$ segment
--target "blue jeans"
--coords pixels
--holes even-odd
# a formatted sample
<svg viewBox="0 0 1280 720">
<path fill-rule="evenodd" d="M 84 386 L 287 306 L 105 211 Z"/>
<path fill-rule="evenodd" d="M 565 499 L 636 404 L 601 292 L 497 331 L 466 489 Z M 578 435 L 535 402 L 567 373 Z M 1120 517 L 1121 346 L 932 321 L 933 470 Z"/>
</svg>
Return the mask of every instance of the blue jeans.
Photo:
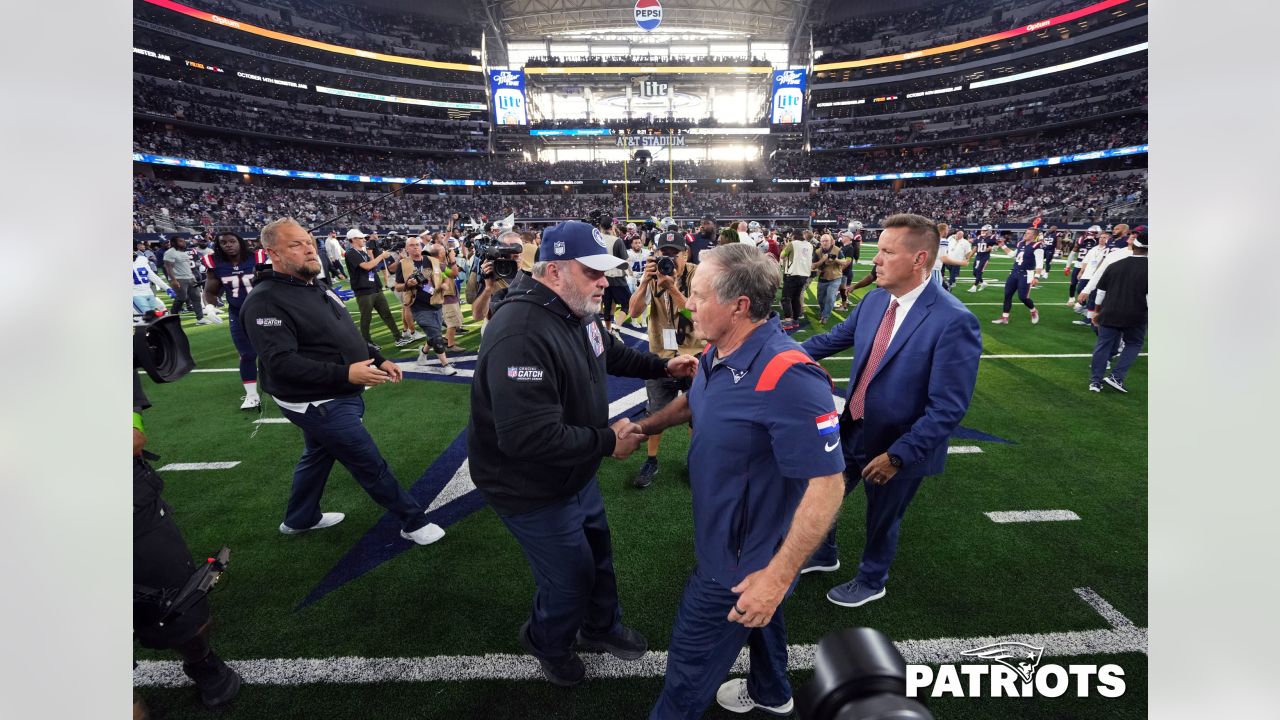
<svg viewBox="0 0 1280 720">
<path fill-rule="evenodd" d="M 148 294 L 144 295 L 134 295 L 132 299 L 134 311 L 139 314 L 144 314 L 149 311 L 164 311 L 165 307 L 154 294 Z"/>
<path fill-rule="evenodd" d="M 820 280 L 818 286 L 819 314 L 821 318 L 829 318 L 834 308 L 835 303 L 841 283 L 841 279 L 837 278 L 833 280 Z"/>
<path fill-rule="evenodd" d="M 499 516 L 521 546 L 532 570 L 536 586 L 529 626 L 529 638 L 539 657 L 555 665 L 568 659 L 577 631 L 595 637 L 620 634 L 621 630 L 621 612 L 612 560 L 611 537 L 597 480 L 593 478 L 581 491 L 549 506 L 525 513 Z"/>
<path fill-rule="evenodd" d="M 1120 340 L 1123 339 L 1125 346 L 1113 365 L 1111 375 L 1122 383 L 1127 375 L 1128 370 L 1139 354 L 1144 343 L 1147 326 L 1118 327 L 1099 324 L 1097 328 L 1097 339 L 1091 361 L 1091 383 L 1101 383 L 1108 362 L 1118 346 Z"/>
<path fill-rule="evenodd" d="M 309 406 L 306 413 L 298 413 L 282 408 L 283 415 L 303 431 L 305 447 L 294 473 L 284 524 L 293 529 L 308 529 L 321 520 L 320 500 L 335 459 L 344 466 L 372 499 L 399 519 L 405 532 L 413 532 L 427 524 L 423 506 L 401 487 L 362 422 L 364 403 L 359 394 L 338 398 L 317 406 Z"/>
<path fill-rule="evenodd" d="M 788 655 L 785 626 L 781 603 L 767 626 L 752 628 L 726 620 L 739 596 L 696 567 L 688 579 L 677 614 L 669 647 L 664 685 L 659 697 L 649 716 L 650 720 L 665 720 L 669 718 L 701 718 L 727 676 L 744 644 L 749 647 L 750 660 L 747 684 L 749 694 L 756 702 L 770 706 L 783 705 L 793 696 L 786 672 Z M 794 582 L 787 592 L 789 597 L 795 586 Z"/>
</svg>

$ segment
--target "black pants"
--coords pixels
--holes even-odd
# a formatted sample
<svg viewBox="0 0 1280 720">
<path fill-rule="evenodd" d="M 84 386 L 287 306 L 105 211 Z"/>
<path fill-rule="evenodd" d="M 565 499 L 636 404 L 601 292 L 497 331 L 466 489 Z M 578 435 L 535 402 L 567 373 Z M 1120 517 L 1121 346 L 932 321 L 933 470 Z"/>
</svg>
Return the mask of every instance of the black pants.
<svg viewBox="0 0 1280 720">
<path fill-rule="evenodd" d="M 160 499 L 163 481 L 146 460 L 134 458 L 134 508 L 133 583 L 161 593 L 176 594 L 196 571 L 191 552 L 173 518 L 173 509 Z M 166 613 L 155 600 L 135 597 L 133 608 L 133 624 L 135 635 L 142 646 L 154 649 L 176 648 L 194 636 L 209 619 L 210 613 L 207 598 L 201 598 L 193 607 L 177 617 L 171 618 L 162 626 L 157 624 Z"/>
<path fill-rule="evenodd" d="M 783 318 L 799 321 L 804 316 L 803 299 L 803 291 L 808 277 L 788 274 L 784 279 L 781 302 Z"/>
<path fill-rule="evenodd" d="M 402 336 L 400 331 L 392 317 L 386 297 L 381 290 L 375 293 L 356 296 L 357 302 L 360 313 L 360 331 L 366 342 L 372 343 L 370 332 L 370 327 L 372 319 L 372 312 L 376 310 L 392 333 L 393 338 L 398 339 Z"/>
</svg>

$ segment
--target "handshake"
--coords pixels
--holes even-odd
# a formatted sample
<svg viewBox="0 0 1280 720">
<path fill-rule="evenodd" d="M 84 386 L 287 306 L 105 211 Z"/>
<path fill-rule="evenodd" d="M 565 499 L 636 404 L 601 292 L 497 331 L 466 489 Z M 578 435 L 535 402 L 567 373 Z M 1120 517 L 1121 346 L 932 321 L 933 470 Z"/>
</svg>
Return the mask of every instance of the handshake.
<svg viewBox="0 0 1280 720">
<path fill-rule="evenodd" d="M 611 425 L 610 429 L 614 432 L 616 440 L 612 457 L 621 460 L 630 456 L 648 437 L 646 431 L 638 424 L 627 418 L 622 418 Z M 693 378 L 698 368 L 698 359 L 691 355 L 680 355 L 667 361 L 666 368 L 669 375 L 674 378 Z"/>
</svg>

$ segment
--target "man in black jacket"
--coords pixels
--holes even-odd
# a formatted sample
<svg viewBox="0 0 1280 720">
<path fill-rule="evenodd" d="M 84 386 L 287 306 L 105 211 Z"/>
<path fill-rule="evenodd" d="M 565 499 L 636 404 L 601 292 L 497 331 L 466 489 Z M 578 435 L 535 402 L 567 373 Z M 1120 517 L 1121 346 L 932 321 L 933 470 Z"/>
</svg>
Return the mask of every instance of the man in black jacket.
<svg viewBox="0 0 1280 720">
<path fill-rule="evenodd" d="M 625 458 L 646 439 L 627 418 L 608 426 L 607 374 L 643 378 L 692 377 L 698 362 L 688 354 L 667 360 L 634 351 L 603 330 L 598 311 L 607 282 L 603 272 L 624 262 L 609 253 L 609 238 L 585 222 L 567 221 L 546 231 L 530 283 L 512 292 L 495 310 L 482 342 L 472 387 L 468 448 L 472 480 L 521 545 L 532 569 L 537 588 L 531 618 L 520 629 L 519 643 L 539 660 L 544 674 L 555 685 L 574 686 L 584 679 L 585 667 L 573 648 L 608 652 L 627 661 L 640 658 L 648 643 L 639 633 L 622 624 L 607 521 L 595 475 L 603 457 Z"/>
<path fill-rule="evenodd" d="M 1101 382 L 1123 393 L 1129 392 L 1124 383 L 1128 370 L 1142 349 L 1147 329 L 1148 261 L 1149 239 L 1148 232 L 1144 230 L 1129 235 L 1128 242 L 1133 254 L 1106 267 L 1098 279 L 1093 321 L 1098 335 L 1091 361 L 1090 392 L 1101 392 Z M 1111 372 L 1104 376 L 1108 361 L 1118 352 L 1119 356 L 1112 365 Z"/>
<path fill-rule="evenodd" d="M 272 260 L 273 271 L 257 283 L 241 309 L 241 321 L 259 358 L 262 390 L 273 396 L 287 418 L 304 432 L 305 450 L 296 468 L 284 522 L 278 528 L 287 536 L 334 525 L 344 519 L 342 512 L 321 513 L 320 500 L 334 461 L 339 460 L 372 498 L 401 520 L 401 537 L 424 546 L 444 537 L 443 529 L 426 521 L 423 506 L 401 487 L 362 422 L 364 405 L 361 393 L 368 386 L 401 381 L 402 371 L 361 337 L 343 303 L 324 282 L 315 280 L 321 268 L 313 237 L 290 217 L 273 221 L 261 229 L 261 242 Z"/>
</svg>

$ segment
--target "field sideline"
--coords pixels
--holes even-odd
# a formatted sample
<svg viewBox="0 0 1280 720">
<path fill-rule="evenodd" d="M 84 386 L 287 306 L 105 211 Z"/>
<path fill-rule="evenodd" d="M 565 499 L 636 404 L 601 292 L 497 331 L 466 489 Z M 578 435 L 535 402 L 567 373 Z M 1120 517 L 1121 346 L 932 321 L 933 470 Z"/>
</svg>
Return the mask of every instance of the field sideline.
<svg viewBox="0 0 1280 720">
<path fill-rule="evenodd" d="M 213 597 L 216 651 L 247 675 L 236 704 L 216 714 L 202 709 L 170 655 L 136 649 L 135 682 L 158 718 L 399 717 L 459 718 L 643 718 L 655 699 L 678 598 L 693 561 L 689 491 L 682 478 L 688 433 L 676 428 L 664 434 L 660 474 L 651 488 L 636 491 L 629 483 L 644 457 L 605 461 L 598 476 L 610 518 L 624 619 L 649 638 L 651 653 L 636 664 L 589 657 L 589 682 L 568 693 L 536 679 L 536 663 L 519 650 L 514 633 L 527 614 L 533 581 L 518 547 L 492 511 L 476 504 L 458 447 L 468 418 L 468 372 L 450 379 L 413 370 L 403 383 L 369 390 L 365 422 L 401 482 L 447 520 L 445 538 L 429 547 L 410 547 L 389 531 L 382 512 L 338 466 L 326 492 L 325 509 L 347 512 L 346 522 L 322 532 L 287 538 L 277 531 L 302 438 L 268 399 L 261 414 L 237 411 L 241 393 L 226 325 L 202 326 L 183 320 L 199 370 L 174 385 L 143 384 L 154 406 L 144 414 L 152 451 L 166 464 L 237 463 L 230 468 L 165 471 L 166 497 L 198 558 L 225 544 L 232 549 L 231 569 Z M 1060 259 L 1047 283 L 1031 293 L 1042 313 L 1036 327 L 1016 299 L 1010 326 L 993 326 L 1011 260 L 997 256 L 987 269 L 989 289 L 968 294 L 969 270 L 963 269 L 957 293 L 983 324 L 984 350 L 975 397 L 942 475 L 925 482 L 904 521 L 901 545 L 884 600 L 853 610 L 833 606 L 822 596 L 856 567 L 863 505 L 859 490 L 844 503 L 840 531 L 842 572 L 804 577 L 785 608 L 795 688 L 808 681 L 813 645 L 831 629 L 872 626 L 896 639 L 910 662 L 955 661 L 958 652 L 997 640 L 1027 638 L 1045 646 L 1045 663 L 1119 663 L 1128 688 L 1121 698 L 935 699 L 928 703 L 938 718 L 1146 717 L 1147 533 L 1147 357 L 1134 363 L 1127 393 L 1086 391 L 1093 335 L 1065 305 L 1067 286 Z M 629 415 L 643 410 L 639 381 L 611 387 L 612 412 Z M 375 317 L 374 338 L 391 358 L 411 363 L 417 350 L 393 348 L 387 328 Z M 841 392 L 847 391 L 851 351 L 823 361 Z M 457 361 L 462 370 L 472 369 L 480 334 L 473 330 L 457 340 L 469 352 Z M 798 340 L 818 329 L 813 282 L 806 302 L 814 305 Z M 1077 516 L 995 515 L 1061 510 Z M 626 341 L 645 347 L 637 328 Z M 737 717 L 716 707 L 706 717 Z"/>
</svg>

